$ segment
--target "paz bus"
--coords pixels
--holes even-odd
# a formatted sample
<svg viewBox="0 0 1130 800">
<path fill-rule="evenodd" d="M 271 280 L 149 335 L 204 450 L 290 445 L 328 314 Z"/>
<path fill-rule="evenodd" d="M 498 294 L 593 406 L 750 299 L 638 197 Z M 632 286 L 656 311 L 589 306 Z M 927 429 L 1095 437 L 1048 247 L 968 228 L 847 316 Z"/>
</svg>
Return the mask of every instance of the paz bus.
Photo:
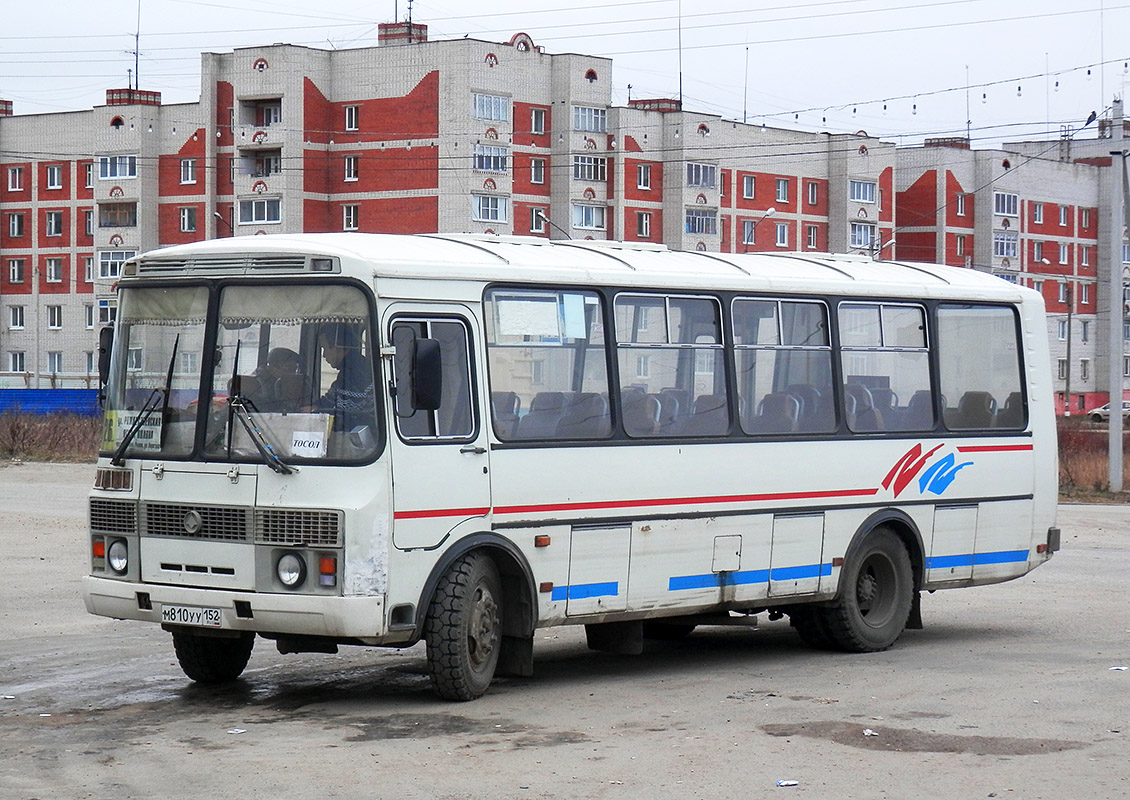
<svg viewBox="0 0 1130 800">
<path fill-rule="evenodd" d="M 478 235 L 302 234 L 229 238 L 157 250 L 122 265 L 115 325 L 100 332 L 103 438 L 89 503 L 90 573 L 82 579 L 85 605 L 92 614 L 155 623 L 170 633 L 179 664 L 190 679 L 205 683 L 235 680 L 245 668 L 257 637 L 273 641 L 280 653 L 335 652 L 343 645 L 406 647 L 423 640 L 432 686 L 443 699 L 470 700 L 485 694 L 495 674 L 532 675 L 534 631 L 545 626 L 579 624 L 593 649 L 639 654 L 646 639 L 684 636 L 699 625 L 739 623 L 761 613 L 788 620 L 802 639 L 815 647 L 859 652 L 884 650 L 921 621 L 921 593 L 998 582 L 1025 575 L 1056 552 L 1057 457 L 1044 309 L 1040 294 L 973 270 L 844 255 L 680 253 L 657 245 Z"/>
</svg>

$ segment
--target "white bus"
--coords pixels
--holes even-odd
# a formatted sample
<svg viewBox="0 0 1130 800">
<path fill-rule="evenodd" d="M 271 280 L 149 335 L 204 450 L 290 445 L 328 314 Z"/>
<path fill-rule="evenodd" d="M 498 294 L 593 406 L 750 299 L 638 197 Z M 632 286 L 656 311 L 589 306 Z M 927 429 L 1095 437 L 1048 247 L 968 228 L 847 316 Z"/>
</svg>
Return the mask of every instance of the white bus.
<svg viewBox="0 0 1130 800">
<path fill-rule="evenodd" d="M 115 328 L 103 331 L 104 437 L 90 502 L 91 571 L 82 584 L 90 613 L 159 624 L 170 632 L 183 672 L 200 683 L 234 680 L 247 664 L 257 634 L 286 652 L 336 652 L 339 645 L 408 646 L 424 639 L 433 687 L 445 699 L 481 697 L 495 674 L 532 675 L 534 631 L 547 625 L 584 624 L 592 648 L 638 654 L 646 637 L 681 637 L 698 625 L 786 615 L 801 637 L 817 647 L 855 651 L 888 649 L 907 627 L 921 627 L 921 592 L 999 582 L 1025 575 L 1057 551 L 1057 459 L 1044 307 L 1038 294 L 976 271 L 838 255 L 677 253 L 661 246 L 468 235 L 312 234 L 229 238 L 155 251 L 123 265 Z"/>
</svg>

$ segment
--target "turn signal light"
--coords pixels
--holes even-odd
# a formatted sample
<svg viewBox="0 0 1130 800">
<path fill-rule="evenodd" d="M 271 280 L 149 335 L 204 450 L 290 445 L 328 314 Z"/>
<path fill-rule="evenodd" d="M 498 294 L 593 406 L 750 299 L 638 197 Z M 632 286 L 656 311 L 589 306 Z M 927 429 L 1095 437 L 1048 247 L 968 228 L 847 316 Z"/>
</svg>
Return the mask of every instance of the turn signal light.
<svg viewBox="0 0 1130 800">
<path fill-rule="evenodd" d="M 105 543 L 104 539 L 95 539 L 92 543 L 92 554 L 94 558 L 103 559 L 105 556 Z"/>
<path fill-rule="evenodd" d="M 334 557 L 324 556 L 319 558 L 319 585 L 331 587 L 336 585 L 337 559 Z"/>
</svg>

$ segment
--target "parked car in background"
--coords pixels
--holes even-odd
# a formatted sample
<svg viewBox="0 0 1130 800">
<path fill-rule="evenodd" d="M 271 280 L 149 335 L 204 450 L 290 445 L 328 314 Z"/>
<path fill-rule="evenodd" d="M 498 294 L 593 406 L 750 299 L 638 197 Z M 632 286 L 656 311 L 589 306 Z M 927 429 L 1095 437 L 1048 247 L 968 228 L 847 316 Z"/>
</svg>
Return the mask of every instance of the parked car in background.
<svg viewBox="0 0 1130 800">
<path fill-rule="evenodd" d="M 1085 415 L 1094 422 L 1108 422 L 1110 415 L 1110 405 L 1109 403 L 1099 407 L 1086 411 Z M 1122 414 L 1124 419 L 1130 416 L 1130 401 L 1123 401 Z"/>
</svg>

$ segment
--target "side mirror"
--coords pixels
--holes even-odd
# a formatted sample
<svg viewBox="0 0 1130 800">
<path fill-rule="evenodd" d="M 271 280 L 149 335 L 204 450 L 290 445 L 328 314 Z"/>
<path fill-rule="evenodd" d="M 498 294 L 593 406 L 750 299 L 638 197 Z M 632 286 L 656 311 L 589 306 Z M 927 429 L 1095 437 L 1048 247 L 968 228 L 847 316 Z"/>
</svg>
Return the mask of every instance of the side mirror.
<svg viewBox="0 0 1130 800">
<path fill-rule="evenodd" d="M 98 371 L 100 383 L 104 386 L 108 380 L 111 354 L 114 336 L 114 328 L 109 326 L 103 328 L 99 331 L 98 348 Z"/>
</svg>

